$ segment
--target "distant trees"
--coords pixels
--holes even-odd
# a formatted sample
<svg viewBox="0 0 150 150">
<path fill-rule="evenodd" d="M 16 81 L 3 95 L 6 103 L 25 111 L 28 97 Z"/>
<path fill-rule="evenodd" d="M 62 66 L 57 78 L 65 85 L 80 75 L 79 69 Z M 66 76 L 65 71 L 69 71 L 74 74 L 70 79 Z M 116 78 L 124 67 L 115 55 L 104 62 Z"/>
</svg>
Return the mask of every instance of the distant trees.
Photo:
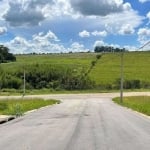
<svg viewBox="0 0 150 150">
<path fill-rule="evenodd" d="M 124 49 L 119 48 L 115 48 L 110 46 L 97 46 L 94 48 L 94 52 L 98 53 L 101 52 L 116 52 L 127 51 L 127 50 L 123 48 Z"/>
<path fill-rule="evenodd" d="M 0 45 L 0 63 L 5 63 L 9 61 L 16 61 L 16 57 L 11 53 L 9 53 L 9 49 L 6 47 L 2 45 Z"/>
</svg>

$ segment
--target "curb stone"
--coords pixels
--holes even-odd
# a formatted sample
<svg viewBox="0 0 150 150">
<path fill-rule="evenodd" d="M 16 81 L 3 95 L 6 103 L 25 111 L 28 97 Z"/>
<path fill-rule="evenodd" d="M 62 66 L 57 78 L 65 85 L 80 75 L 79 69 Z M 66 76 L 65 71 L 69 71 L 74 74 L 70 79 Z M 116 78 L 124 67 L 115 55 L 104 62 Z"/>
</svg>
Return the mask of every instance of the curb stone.
<svg viewBox="0 0 150 150">
<path fill-rule="evenodd" d="M 2 115 L 2 117 L 0 114 L 0 124 L 2 124 L 12 120 L 16 118 L 15 116 L 6 116 Z"/>
<path fill-rule="evenodd" d="M 10 116 L 4 115 L 0 115 L 0 124 L 2 124 L 17 118 L 16 116 Z M 52 106 L 53 105 L 49 105 L 47 106 L 46 106 L 36 109 L 31 110 L 24 113 L 24 115 L 26 115 L 41 109 L 44 108 Z M 59 104 L 59 103 L 58 102 L 58 104 Z"/>
</svg>

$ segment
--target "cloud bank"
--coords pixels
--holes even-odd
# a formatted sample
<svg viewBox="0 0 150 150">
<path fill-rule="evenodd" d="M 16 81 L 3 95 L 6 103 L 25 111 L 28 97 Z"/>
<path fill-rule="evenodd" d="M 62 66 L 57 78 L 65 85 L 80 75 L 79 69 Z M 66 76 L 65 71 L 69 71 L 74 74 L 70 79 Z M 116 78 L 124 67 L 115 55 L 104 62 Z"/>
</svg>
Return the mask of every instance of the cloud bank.
<svg viewBox="0 0 150 150">
<path fill-rule="evenodd" d="M 82 14 L 86 16 L 92 15 L 99 16 L 105 16 L 110 14 L 115 13 L 121 12 L 127 9 L 127 5 L 129 5 L 129 3 L 127 3 L 123 4 L 123 0 L 70 0 L 71 5 L 74 10 L 81 13 Z"/>
</svg>

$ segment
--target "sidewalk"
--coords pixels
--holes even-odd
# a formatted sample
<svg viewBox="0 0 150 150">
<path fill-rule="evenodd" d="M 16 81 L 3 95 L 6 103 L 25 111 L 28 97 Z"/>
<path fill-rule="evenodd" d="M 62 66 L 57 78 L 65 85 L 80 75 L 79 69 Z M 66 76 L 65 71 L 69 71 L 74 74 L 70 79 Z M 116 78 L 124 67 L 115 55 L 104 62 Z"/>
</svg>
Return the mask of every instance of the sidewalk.
<svg viewBox="0 0 150 150">
<path fill-rule="evenodd" d="M 0 124 L 2 124 L 8 121 L 15 119 L 15 117 L 13 116 L 1 115 L 0 116 Z"/>
</svg>

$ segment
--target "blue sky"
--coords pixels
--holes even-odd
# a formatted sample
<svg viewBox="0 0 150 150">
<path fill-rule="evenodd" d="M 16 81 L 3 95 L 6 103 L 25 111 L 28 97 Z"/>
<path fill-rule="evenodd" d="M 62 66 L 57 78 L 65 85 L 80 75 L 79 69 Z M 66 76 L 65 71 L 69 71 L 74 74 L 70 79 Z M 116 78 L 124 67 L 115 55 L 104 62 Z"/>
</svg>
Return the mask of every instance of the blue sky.
<svg viewBox="0 0 150 150">
<path fill-rule="evenodd" d="M 150 0 L 81 0 L 14 0 L 16 1 L 8 0 L 0 0 L 0 44 L 2 44 L 9 47 L 11 53 L 17 53 L 21 54 L 26 53 L 46 53 L 75 52 L 80 52 L 93 51 L 96 45 L 103 46 L 103 45 L 116 47 L 125 48 L 132 51 L 137 49 L 150 40 Z M 149 49 L 148 45 L 145 49 Z"/>
</svg>

